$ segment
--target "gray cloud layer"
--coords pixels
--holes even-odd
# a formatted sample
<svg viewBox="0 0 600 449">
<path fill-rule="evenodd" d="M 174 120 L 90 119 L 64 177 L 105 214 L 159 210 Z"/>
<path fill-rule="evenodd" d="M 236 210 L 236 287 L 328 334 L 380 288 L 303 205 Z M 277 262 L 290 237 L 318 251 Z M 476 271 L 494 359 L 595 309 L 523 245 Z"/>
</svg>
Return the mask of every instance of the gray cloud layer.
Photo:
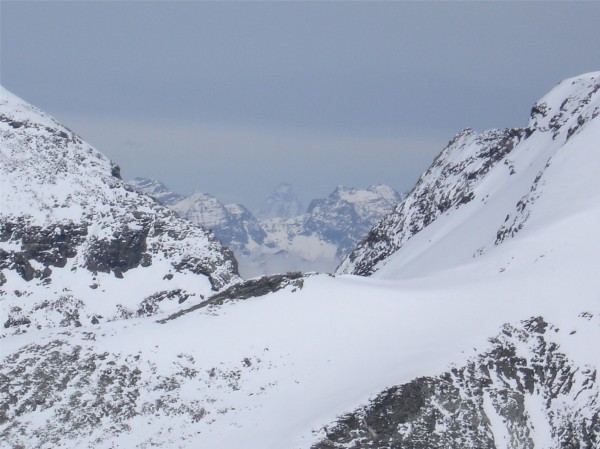
<svg viewBox="0 0 600 449">
<path fill-rule="evenodd" d="M 3 0 L 0 5 L 1 33 L 1 81 L 9 89 L 60 118 L 122 165 L 125 175 L 156 175 L 179 190 L 198 189 L 252 203 L 280 180 L 290 180 L 308 196 L 322 196 L 339 183 L 362 186 L 386 181 L 398 188 L 407 189 L 451 136 L 466 126 L 481 129 L 522 125 L 533 102 L 561 79 L 600 68 L 599 3 L 463 3 L 397 2 L 365 3 L 45 2 L 13 2 Z"/>
</svg>

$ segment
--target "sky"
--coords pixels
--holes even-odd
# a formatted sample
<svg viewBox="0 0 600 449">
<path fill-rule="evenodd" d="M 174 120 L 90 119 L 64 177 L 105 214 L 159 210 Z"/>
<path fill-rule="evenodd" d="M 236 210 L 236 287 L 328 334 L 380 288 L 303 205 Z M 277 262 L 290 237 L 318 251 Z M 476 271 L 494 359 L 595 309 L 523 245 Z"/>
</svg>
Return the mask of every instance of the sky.
<svg viewBox="0 0 600 449">
<path fill-rule="evenodd" d="M 338 185 L 362 188 L 383 182 L 401 191 L 408 190 L 452 137 L 467 126 L 478 131 L 526 125 L 532 104 L 564 78 L 600 69 L 600 2 L 249 2 L 149 1 L 0 1 L 0 83 L 10 91 L 51 114 L 121 166 L 124 180 L 139 176 L 157 178 L 179 193 L 208 192 L 225 202 L 239 202 L 255 210 L 280 182 L 291 183 L 303 201 L 325 197 Z"/>
</svg>

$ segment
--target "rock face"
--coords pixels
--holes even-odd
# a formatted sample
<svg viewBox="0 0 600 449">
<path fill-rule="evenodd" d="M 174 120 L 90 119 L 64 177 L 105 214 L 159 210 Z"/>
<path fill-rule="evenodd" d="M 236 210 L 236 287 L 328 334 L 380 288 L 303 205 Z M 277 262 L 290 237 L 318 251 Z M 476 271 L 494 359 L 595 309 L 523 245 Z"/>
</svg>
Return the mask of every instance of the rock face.
<svg viewBox="0 0 600 449">
<path fill-rule="evenodd" d="M 381 185 L 374 185 L 365 190 L 339 186 L 325 199 L 318 199 L 311 202 L 307 211 L 304 223 L 304 235 L 316 234 L 324 240 L 333 243 L 337 246 L 336 256 L 340 258 L 349 253 L 360 239 L 388 212 L 402 200 L 401 195 L 389 186 Z"/>
<path fill-rule="evenodd" d="M 174 192 L 168 188 L 162 183 L 159 181 L 154 179 L 137 177 L 127 183 L 134 188 L 134 189 L 154 198 L 160 203 L 167 206 L 170 206 L 184 199 L 185 196 Z"/>
<path fill-rule="evenodd" d="M 175 193 L 159 181 L 153 179 L 137 178 L 127 183 L 138 191 L 153 197 L 176 212 L 181 217 L 195 224 L 211 230 L 220 241 L 234 252 L 238 259 L 248 255 L 252 249 L 263 244 L 266 234 L 260 223 L 247 208 L 239 204 L 223 204 L 215 197 L 209 194 L 197 192 L 187 196 Z"/>
<path fill-rule="evenodd" d="M 266 236 L 265 232 L 258 221 L 244 206 L 236 204 L 224 205 L 213 196 L 201 193 L 195 193 L 170 206 L 181 216 L 192 222 L 212 230 L 219 239 L 239 256 L 247 255 L 251 247 L 262 244 Z"/>
<path fill-rule="evenodd" d="M 281 183 L 269 197 L 265 201 L 263 205 L 256 211 L 255 215 L 260 219 L 268 219 L 277 218 L 288 219 L 294 217 L 303 213 L 304 209 L 301 203 L 291 185 L 286 183 Z"/>
<path fill-rule="evenodd" d="M 470 129 L 466 129 L 453 138 L 428 169 L 421 177 L 406 199 L 370 231 L 338 269 L 338 273 L 349 273 L 366 276 L 373 273 L 377 264 L 398 250 L 405 242 L 452 208 L 457 209 L 476 198 L 475 189 L 492 167 L 502 160 L 510 153 L 526 134 L 524 129 L 491 130 L 478 134 Z"/>
<path fill-rule="evenodd" d="M 314 270 L 331 272 L 341 258 L 345 256 L 379 219 L 392 209 L 401 200 L 402 196 L 390 187 L 383 185 L 376 185 L 364 190 L 339 186 L 327 198 L 312 200 L 305 214 L 286 220 L 280 219 L 264 220 L 260 222 L 267 233 L 264 246 L 275 249 L 274 257 L 286 258 L 299 266 L 303 270 L 309 270 L 312 264 Z M 278 262 L 285 265 L 286 259 Z"/>
<path fill-rule="evenodd" d="M 594 449 L 600 444 L 600 389 L 596 380 L 597 372 L 593 366 L 576 366 L 552 339 L 557 329 L 538 317 L 523 322 L 516 326 L 506 325 L 498 336 L 490 340 L 491 348 L 466 364 L 434 377 L 417 378 L 409 383 L 393 387 L 379 394 L 366 406 L 340 417 L 338 421 L 324 428 L 325 437 L 312 447 L 316 449 L 401 448 L 427 449 L 435 447 L 451 449 L 474 448 L 494 449 L 507 447 L 529 449 L 544 447 Z"/>
<path fill-rule="evenodd" d="M 521 230 L 531 214 L 534 204 L 542 193 L 545 173 L 553 162 L 553 154 L 571 143 L 588 122 L 600 114 L 600 80 L 597 73 L 564 81 L 533 106 L 528 126 L 521 128 L 488 131 L 477 133 L 469 129 L 463 131 L 456 136 L 433 162 L 429 169 L 424 173 L 406 199 L 370 231 L 338 268 L 337 274 L 349 273 L 368 276 L 381 269 L 389 258 L 422 231 L 441 220 L 435 229 L 439 229 L 451 220 L 444 217 L 456 217 L 455 211 L 460 210 L 466 220 L 469 208 L 476 204 L 487 204 L 488 198 L 496 193 L 495 187 L 507 177 L 515 175 L 513 181 L 506 181 L 509 190 L 514 190 L 514 202 L 502 206 L 503 210 L 496 208 L 492 213 L 497 221 L 494 234 L 486 237 L 488 241 L 482 241 L 480 248 L 474 248 L 472 256 L 476 257 L 492 245 L 498 245 Z M 522 173 L 531 173 L 530 167 L 536 167 L 537 171 L 534 176 L 523 181 Z"/>
<path fill-rule="evenodd" d="M 64 304 L 68 304 L 80 317 L 74 322 L 120 316 L 119 305 L 123 308 L 135 308 L 144 298 L 132 290 L 132 272 L 146 273 L 154 278 L 147 281 L 147 294 L 153 293 L 151 285 L 156 282 L 157 290 L 178 288 L 178 281 L 162 284 L 165 276 L 180 278 L 187 275 L 199 275 L 198 291 L 218 290 L 237 278 L 237 265 L 232 253 L 221 245 L 214 235 L 184 220 L 149 197 L 139 194 L 121 180 L 119 168 L 69 130 L 42 112 L 2 89 L 0 93 L 0 186 L 1 196 L 0 219 L 0 280 L 5 321 L 3 326 L 10 331 L 23 330 L 29 326 L 51 326 L 73 321 L 65 316 Z M 89 299 L 97 288 L 117 295 L 117 303 L 110 306 Z M 51 319 L 46 312 L 52 309 L 59 313 Z"/>
</svg>

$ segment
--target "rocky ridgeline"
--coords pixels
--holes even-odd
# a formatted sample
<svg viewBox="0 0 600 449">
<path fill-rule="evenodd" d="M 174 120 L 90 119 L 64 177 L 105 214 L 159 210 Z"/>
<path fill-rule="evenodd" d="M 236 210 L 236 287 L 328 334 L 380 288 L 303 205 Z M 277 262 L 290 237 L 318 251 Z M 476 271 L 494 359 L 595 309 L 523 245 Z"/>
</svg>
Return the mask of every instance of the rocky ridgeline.
<svg viewBox="0 0 600 449">
<path fill-rule="evenodd" d="M 353 251 L 342 263 L 338 269 L 338 273 L 349 273 L 366 276 L 374 272 L 378 263 L 384 260 L 399 249 L 405 242 L 452 208 L 459 208 L 475 199 L 475 186 L 483 179 L 490 169 L 514 149 L 516 144 L 525 136 L 525 129 L 490 130 L 479 134 L 470 129 L 466 129 L 453 138 L 428 169 L 420 178 L 415 186 L 405 199 L 361 240 Z"/>
<path fill-rule="evenodd" d="M 567 144 L 588 122 L 600 114 L 600 77 L 594 74 L 564 81 L 533 106 L 527 127 L 501 130 L 491 130 L 480 133 L 467 129 L 457 135 L 433 162 L 429 169 L 424 173 L 406 199 L 370 231 L 366 237 L 360 241 L 355 249 L 341 264 L 336 273 L 348 273 L 367 276 L 377 271 L 388 257 L 397 251 L 410 239 L 439 218 L 454 209 L 459 209 L 474 201 L 485 202 L 489 191 L 483 186 L 490 172 L 498 167 L 512 175 L 516 173 L 514 158 L 529 151 L 529 147 L 542 145 L 548 148 L 548 155 L 540 154 L 541 163 L 539 173 L 529 184 L 523 194 L 506 212 L 505 221 L 490 238 L 491 244 L 499 244 L 521 230 L 531 214 L 532 206 L 542 193 L 544 181 L 544 171 L 552 164 L 551 151 Z"/>
<path fill-rule="evenodd" d="M 4 327 L 9 332 L 74 322 L 79 323 L 99 319 L 90 297 L 110 284 L 112 293 L 120 297 L 112 311 L 102 307 L 112 317 L 121 316 L 119 310 L 135 310 L 144 299 L 129 282 L 130 272 L 146 269 L 153 278 L 145 281 L 146 285 L 157 284 L 157 291 L 179 288 L 177 280 L 183 274 L 197 275 L 208 281 L 206 290 L 199 281 L 198 294 L 220 289 L 237 278 L 237 265 L 232 253 L 221 245 L 214 235 L 178 217 L 175 213 L 136 191 L 122 181 L 118 167 L 69 130 L 42 112 L 2 89 L 0 93 L 0 186 L 1 196 L 0 219 L 0 298 L 4 312 Z M 79 319 L 69 320 L 60 304 L 70 303 L 69 309 L 77 311 Z M 57 314 L 53 319 L 46 312 L 53 309 Z M 123 280 L 116 284 L 110 278 Z"/>
<path fill-rule="evenodd" d="M 561 331 L 538 317 L 514 325 L 505 325 L 500 334 L 490 340 L 491 348 L 462 366 L 458 366 L 438 376 L 418 378 L 408 383 L 390 388 L 376 396 L 368 405 L 341 417 L 320 431 L 325 437 L 312 449 L 405 448 L 421 449 L 438 448 L 453 449 L 476 448 L 498 449 L 506 447 L 528 449 L 543 447 L 594 449 L 600 444 L 600 418 L 597 412 L 600 402 L 600 389 L 596 380 L 597 372 L 593 367 L 577 365 L 563 353 L 553 337 Z M 599 322 L 590 313 L 582 313 L 580 320 Z M 549 447 L 544 443 L 550 435 L 553 441 Z"/>
</svg>

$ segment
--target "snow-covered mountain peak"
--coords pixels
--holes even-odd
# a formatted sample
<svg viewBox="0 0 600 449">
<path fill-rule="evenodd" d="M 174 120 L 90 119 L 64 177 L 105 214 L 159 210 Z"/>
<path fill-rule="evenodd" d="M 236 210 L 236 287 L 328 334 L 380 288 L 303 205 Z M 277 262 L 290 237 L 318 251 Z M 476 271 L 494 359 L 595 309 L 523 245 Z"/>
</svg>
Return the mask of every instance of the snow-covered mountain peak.
<svg viewBox="0 0 600 449">
<path fill-rule="evenodd" d="M 276 218 L 258 220 L 247 208 L 239 204 L 223 204 L 212 195 L 198 192 L 183 198 L 169 206 L 182 217 L 202 226 L 210 228 L 221 241 L 235 252 L 242 274 L 247 277 L 291 271 L 332 271 L 338 262 L 377 221 L 400 201 L 401 197 L 393 188 L 383 185 L 376 185 L 364 190 L 339 186 L 325 199 L 314 200 L 306 213 L 288 219 Z M 166 194 L 176 195 L 167 189 L 165 194 L 162 184 L 152 180 L 139 179 L 130 183 L 135 188 L 158 198 L 155 191 L 160 190 L 163 199 Z M 283 185 L 278 189 L 281 196 L 295 196 L 290 185 Z"/>
<path fill-rule="evenodd" d="M 354 204 L 361 203 L 370 203 L 374 201 L 391 201 L 396 202 L 400 199 L 398 193 L 392 187 L 381 184 L 373 185 L 365 189 L 360 189 L 352 187 L 338 186 L 335 189 L 330 195 L 331 199 L 347 201 Z"/>
<path fill-rule="evenodd" d="M 560 83 L 533 106 L 529 123 L 529 128 L 533 130 L 548 131 L 552 133 L 554 140 L 561 136 L 562 140 L 567 140 L 587 122 L 597 116 L 600 112 L 600 72 L 593 72 L 564 80 Z"/>
<path fill-rule="evenodd" d="M 152 239 L 140 239 L 139 209 L 126 209 L 129 231 L 111 241 L 102 264 L 116 254 L 135 263 L 136 247 L 152 255 L 152 265 L 129 269 L 122 279 L 98 270 L 93 277 L 70 259 L 87 255 L 76 246 L 76 256 L 70 254 L 71 242 L 88 235 L 76 228 L 65 234 L 51 227 L 38 230 L 3 221 L 0 236 L 0 306 L 9 312 L 5 327 L 29 331 L 24 335 L 11 335 L 3 340 L 0 368 L 0 436 L 7 447 L 105 449 L 115 447 L 202 449 L 251 447 L 264 449 L 471 448 L 597 448 L 600 437 L 600 354 L 595 345 L 600 338 L 600 278 L 598 274 L 600 212 L 600 119 L 590 118 L 566 139 L 547 129 L 529 128 L 460 133 L 436 159 L 403 203 L 370 232 L 350 258 L 353 271 L 373 277 L 282 274 L 236 283 L 206 298 L 199 297 L 206 260 L 189 259 L 185 269 L 163 271 L 175 254 L 195 254 L 198 233 L 182 233 L 178 219 L 152 221 Z M 315 249 L 309 236 L 342 228 L 306 228 L 335 217 L 359 218 L 355 204 L 339 197 L 368 197 L 367 193 L 339 188 L 334 195 L 316 202 L 311 212 L 287 221 L 295 226 L 292 242 L 308 252 Z M 123 316 L 140 318 L 106 323 L 112 315 L 90 317 L 72 298 L 118 307 Z M 149 211 L 156 203 L 138 196 L 134 202 Z M 79 328 L 33 330 L 49 323 Z M 65 271 L 50 261 L 65 253 Z M 138 298 L 146 297 L 135 310 L 125 306 Z M 223 206 L 233 216 L 244 208 Z M 164 303 L 185 302 L 184 306 L 165 308 Z M 166 290 L 145 297 L 159 285 Z M 114 203 L 116 212 L 128 203 Z M 155 255 L 165 252 L 164 264 Z M 183 241 L 173 249 L 171 239 Z M 193 266 L 199 273 L 182 272 Z"/>
<path fill-rule="evenodd" d="M 526 132 L 522 129 L 490 130 L 478 134 L 471 129 L 465 129 L 454 137 L 435 159 L 430 167 L 420 178 L 415 186 L 405 199 L 394 210 L 375 226 L 338 268 L 338 273 L 351 273 L 370 276 L 375 270 L 377 265 L 399 249 L 404 243 L 451 209 L 458 208 L 469 203 L 475 198 L 477 186 L 490 170 L 495 165 L 514 149 Z"/>
<path fill-rule="evenodd" d="M 179 213 L 180 216 L 193 222 L 201 223 L 208 228 L 212 228 L 222 222 L 226 216 L 227 212 L 223 204 L 215 197 L 206 193 L 198 192 L 194 193 L 172 205 L 173 210 Z"/>
<path fill-rule="evenodd" d="M 596 191 L 595 175 L 589 168 L 596 166 L 598 159 L 583 142 L 592 139 L 598 127 L 593 123 L 600 112 L 600 73 L 596 72 L 563 81 L 534 105 L 528 127 L 502 130 L 490 130 L 479 133 L 467 128 L 455 136 L 435 159 L 405 200 L 376 226 L 339 267 L 338 272 L 369 275 L 392 263 L 384 272 L 407 275 L 469 262 L 522 231 L 525 225 L 552 219 L 558 209 L 565 209 Z M 570 167 L 570 182 L 565 178 L 566 168 L 561 169 L 562 174 L 550 175 L 556 170 L 551 166 L 558 160 Z M 542 196 L 553 197 L 553 206 L 541 206 L 545 200 L 537 201 Z M 547 189 L 563 193 L 544 194 Z M 586 153 L 585 161 L 576 155 Z M 563 182 L 551 181 L 554 175 Z M 585 131 L 585 137 L 574 138 Z"/>
<path fill-rule="evenodd" d="M 2 214 L 26 218 L 32 224 L 40 225 L 49 220 L 67 221 L 90 212 L 88 205 L 93 202 L 107 204 L 116 201 L 122 187 L 119 167 L 48 115 L 2 88 L 0 100 L 0 140 L 3 175 L 0 181 Z"/>
<path fill-rule="evenodd" d="M 4 327 L 9 332 L 19 332 L 31 327 L 64 325 L 154 313 L 170 301 L 158 304 L 169 291 L 178 291 L 176 295 L 181 301 L 219 289 L 237 279 L 237 264 L 231 252 L 222 246 L 212 234 L 178 217 L 175 213 L 121 181 L 118 166 L 53 118 L 3 89 L 0 106 L 0 279 Z M 140 276 L 151 276 L 143 288 L 131 289 Z M 190 278 L 196 278 L 196 285 L 190 285 Z"/>
</svg>

